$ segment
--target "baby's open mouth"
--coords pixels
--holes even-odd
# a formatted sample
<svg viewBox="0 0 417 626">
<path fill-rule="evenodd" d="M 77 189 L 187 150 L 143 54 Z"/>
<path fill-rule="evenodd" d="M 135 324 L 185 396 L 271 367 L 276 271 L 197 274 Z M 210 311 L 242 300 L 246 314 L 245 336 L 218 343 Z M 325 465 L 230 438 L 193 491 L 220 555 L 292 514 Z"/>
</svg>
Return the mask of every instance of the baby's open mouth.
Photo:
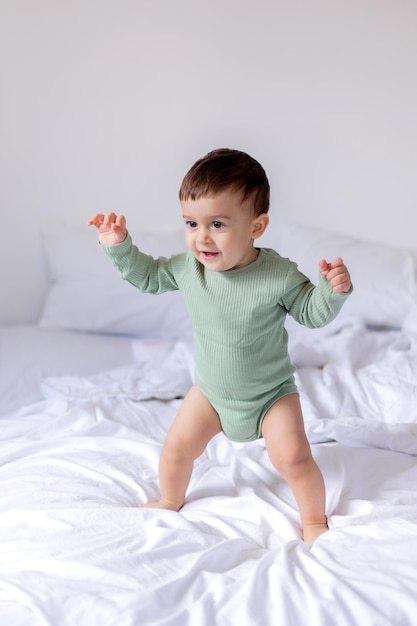
<svg viewBox="0 0 417 626">
<path fill-rule="evenodd" d="M 214 252 L 202 251 L 201 254 L 205 260 L 211 260 L 217 257 L 218 253 L 216 252 Z"/>
</svg>

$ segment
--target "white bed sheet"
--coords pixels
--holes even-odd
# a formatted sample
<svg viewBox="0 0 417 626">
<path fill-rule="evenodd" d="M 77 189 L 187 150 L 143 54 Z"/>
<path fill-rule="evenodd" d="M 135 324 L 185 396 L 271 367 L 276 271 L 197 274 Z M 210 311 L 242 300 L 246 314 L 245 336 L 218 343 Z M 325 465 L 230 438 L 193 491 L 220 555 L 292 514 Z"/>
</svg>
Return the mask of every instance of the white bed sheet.
<svg viewBox="0 0 417 626">
<path fill-rule="evenodd" d="M 271 466 L 262 440 L 246 444 L 234 444 L 219 434 L 196 463 L 186 503 L 180 513 L 140 509 L 139 504 L 158 495 L 157 469 L 161 445 L 181 400 L 176 398 L 191 384 L 193 355 L 188 343 L 136 341 L 130 347 L 136 362 L 107 372 L 85 376 L 47 377 L 42 384 L 45 398 L 1 419 L 0 473 L 3 487 L 0 496 L 0 621 L 11 626 L 92 626 L 96 625 L 217 626 L 291 626 L 414 625 L 417 612 L 417 461 L 416 391 L 417 351 L 413 338 L 397 332 L 371 332 L 359 324 L 347 327 L 334 336 L 312 331 L 294 334 L 290 348 L 299 369 L 297 374 L 311 446 L 325 477 L 330 530 L 313 545 L 300 541 L 298 513 L 289 488 Z"/>
</svg>

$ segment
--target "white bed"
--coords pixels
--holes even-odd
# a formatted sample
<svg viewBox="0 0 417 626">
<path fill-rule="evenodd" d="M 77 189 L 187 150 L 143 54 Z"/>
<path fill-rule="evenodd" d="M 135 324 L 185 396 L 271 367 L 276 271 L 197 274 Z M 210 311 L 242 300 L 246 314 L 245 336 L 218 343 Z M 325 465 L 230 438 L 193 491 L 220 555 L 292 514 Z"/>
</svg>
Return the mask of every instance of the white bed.
<svg viewBox="0 0 417 626">
<path fill-rule="evenodd" d="M 291 256 L 313 277 L 319 257 L 341 254 L 351 269 L 355 290 L 341 314 L 330 327 L 312 332 L 289 322 L 291 353 L 296 366 L 308 437 L 325 478 L 330 531 L 312 545 L 300 541 L 298 512 L 288 487 L 270 466 L 262 439 L 249 444 L 234 444 L 219 434 L 195 465 L 186 503 L 180 513 L 143 509 L 137 505 L 158 494 L 158 457 L 168 427 L 193 377 L 193 349 L 188 318 L 179 294 L 148 298 L 122 282 L 94 242 L 94 234 L 49 227 L 43 235 L 50 272 L 50 286 L 39 325 L 0 327 L 1 500 L 0 509 L 0 623 L 9 626 L 255 626 L 385 626 L 415 626 L 417 610 L 417 326 L 414 260 L 407 252 L 284 223 L 264 242 Z M 141 244 L 154 254 L 168 254 L 183 245 L 178 233 L 161 237 L 142 236 Z"/>
</svg>

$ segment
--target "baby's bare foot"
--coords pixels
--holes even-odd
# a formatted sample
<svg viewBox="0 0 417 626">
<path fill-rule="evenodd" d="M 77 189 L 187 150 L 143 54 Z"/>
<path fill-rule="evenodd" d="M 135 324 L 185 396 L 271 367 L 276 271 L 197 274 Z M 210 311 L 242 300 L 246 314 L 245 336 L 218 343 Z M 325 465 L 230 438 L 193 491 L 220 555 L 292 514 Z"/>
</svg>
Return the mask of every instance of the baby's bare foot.
<svg viewBox="0 0 417 626">
<path fill-rule="evenodd" d="M 305 523 L 303 526 L 303 539 L 305 542 L 312 543 L 320 536 L 329 530 L 328 527 L 327 521 L 323 522 L 317 523 Z"/>
<path fill-rule="evenodd" d="M 141 508 L 156 508 L 175 511 L 178 512 L 182 506 L 170 501 L 162 499 L 158 500 L 160 501 L 151 502 L 141 505 Z"/>
</svg>

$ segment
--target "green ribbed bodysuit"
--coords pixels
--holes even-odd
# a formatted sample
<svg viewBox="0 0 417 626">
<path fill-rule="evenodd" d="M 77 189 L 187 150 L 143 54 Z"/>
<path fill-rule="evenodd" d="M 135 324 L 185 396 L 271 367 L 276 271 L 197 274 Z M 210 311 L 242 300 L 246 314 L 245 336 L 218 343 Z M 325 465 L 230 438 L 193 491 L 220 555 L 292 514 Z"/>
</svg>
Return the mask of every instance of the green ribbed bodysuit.
<svg viewBox="0 0 417 626">
<path fill-rule="evenodd" d="M 218 413 L 225 435 L 235 441 L 250 441 L 260 437 L 263 416 L 276 400 L 289 393 L 297 392 L 287 348 L 287 334 L 283 324 L 288 313 L 306 327 L 315 328 L 327 324 L 337 315 L 348 294 L 334 293 L 328 281 L 321 275 L 316 287 L 298 269 L 296 264 L 270 249 L 261 248 L 256 261 L 242 268 L 220 272 L 208 271 L 189 251 L 168 258 L 155 259 L 139 251 L 129 236 L 122 243 L 103 248 L 125 279 L 144 292 L 156 294 L 171 290 L 181 290 L 192 321 L 196 355 L 196 383 Z"/>
</svg>

